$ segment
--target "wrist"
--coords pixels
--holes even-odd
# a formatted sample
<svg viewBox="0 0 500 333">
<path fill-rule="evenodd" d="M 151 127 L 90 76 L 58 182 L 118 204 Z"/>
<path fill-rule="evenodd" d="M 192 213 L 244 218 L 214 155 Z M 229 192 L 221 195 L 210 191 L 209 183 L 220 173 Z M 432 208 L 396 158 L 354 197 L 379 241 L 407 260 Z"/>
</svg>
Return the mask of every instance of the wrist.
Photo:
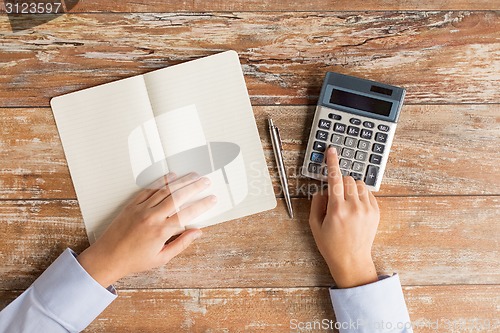
<svg viewBox="0 0 500 333">
<path fill-rule="evenodd" d="M 122 277 L 120 273 L 116 271 L 108 261 L 96 252 L 95 252 L 91 246 L 81 253 L 77 258 L 78 261 L 84 270 L 97 282 L 105 288 L 110 286 Z"/>
<path fill-rule="evenodd" d="M 334 280 L 338 288 L 351 288 L 364 285 L 378 281 L 378 277 L 375 266 L 371 257 L 372 256 L 368 256 L 364 258 L 346 259 L 341 264 L 337 263 L 328 264 L 329 269 Z"/>
</svg>

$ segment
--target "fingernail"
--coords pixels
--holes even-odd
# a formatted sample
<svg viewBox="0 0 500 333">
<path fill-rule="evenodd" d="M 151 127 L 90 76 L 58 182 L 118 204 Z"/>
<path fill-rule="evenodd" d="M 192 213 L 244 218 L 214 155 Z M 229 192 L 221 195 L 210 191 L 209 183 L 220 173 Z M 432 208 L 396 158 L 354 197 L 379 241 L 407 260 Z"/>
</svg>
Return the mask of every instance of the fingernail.
<svg viewBox="0 0 500 333">
<path fill-rule="evenodd" d="M 200 229 L 194 236 L 194 240 L 195 240 L 201 237 L 202 236 L 202 232 Z"/>
<path fill-rule="evenodd" d="M 166 175 L 167 179 L 167 181 L 172 181 L 177 177 L 175 173 L 170 173 Z"/>
<path fill-rule="evenodd" d="M 329 148 L 329 153 L 333 155 L 336 155 L 337 153 L 336 148 L 332 147 Z"/>
<path fill-rule="evenodd" d="M 206 185 L 210 185 L 211 182 L 209 181 L 211 180 L 205 177 L 203 179 L 203 183 Z"/>
<path fill-rule="evenodd" d="M 217 202 L 217 197 L 215 195 L 211 195 L 210 197 L 210 201 L 213 203 Z"/>
<path fill-rule="evenodd" d="M 189 175 L 192 180 L 195 180 L 199 178 L 199 175 L 197 173 L 193 172 L 194 173 L 190 173 L 190 175 Z"/>
</svg>

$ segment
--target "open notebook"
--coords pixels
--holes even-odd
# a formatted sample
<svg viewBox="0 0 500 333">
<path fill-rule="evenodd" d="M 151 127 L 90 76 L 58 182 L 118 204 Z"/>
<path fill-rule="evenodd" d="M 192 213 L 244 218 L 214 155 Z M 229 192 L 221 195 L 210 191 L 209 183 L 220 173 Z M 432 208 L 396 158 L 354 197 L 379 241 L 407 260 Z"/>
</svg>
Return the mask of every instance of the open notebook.
<svg viewBox="0 0 500 333">
<path fill-rule="evenodd" d="M 144 187 L 168 172 L 174 172 L 180 176 L 194 171 L 211 179 L 211 186 L 192 200 L 214 193 L 218 199 L 216 206 L 191 222 L 187 228 L 208 226 L 274 208 L 276 202 L 237 52 L 228 51 L 222 53 L 76 92 L 53 98 L 51 104 L 81 209 L 88 236 L 91 243 L 96 240 L 126 203 Z"/>
</svg>

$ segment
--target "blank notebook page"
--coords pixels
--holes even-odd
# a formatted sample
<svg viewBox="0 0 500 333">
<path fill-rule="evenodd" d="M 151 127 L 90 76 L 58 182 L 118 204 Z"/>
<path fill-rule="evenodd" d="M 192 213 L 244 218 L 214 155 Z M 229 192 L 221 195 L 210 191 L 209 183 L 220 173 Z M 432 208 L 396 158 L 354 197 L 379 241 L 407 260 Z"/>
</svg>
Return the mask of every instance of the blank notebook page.
<svg viewBox="0 0 500 333">
<path fill-rule="evenodd" d="M 203 227 L 270 209 L 275 207 L 276 202 L 237 53 L 229 51 L 138 76 L 53 98 L 51 104 L 90 242 L 94 242 L 125 204 L 154 178 L 162 175 L 171 169 L 177 173 L 185 173 L 194 170 L 211 179 L 212 183 L 209 191 L 198 196 L 216 193 L 219 199 L 216 207 L 193 221 L 186 227 Z"/>
<path fill-rule="evenodd" d="M 76 192 L 82 212 L 88 234 L 91 241 L 108 225 L 122 207 L 139 189 L 131 173 L 131 166 L 128 142 L 128 137 L 132 130 L 142 123 L 154 118 L 150 105 L 147 91 L 141 75 L 77 92 L 52 99 L 51 104 Z"/>
</svg>

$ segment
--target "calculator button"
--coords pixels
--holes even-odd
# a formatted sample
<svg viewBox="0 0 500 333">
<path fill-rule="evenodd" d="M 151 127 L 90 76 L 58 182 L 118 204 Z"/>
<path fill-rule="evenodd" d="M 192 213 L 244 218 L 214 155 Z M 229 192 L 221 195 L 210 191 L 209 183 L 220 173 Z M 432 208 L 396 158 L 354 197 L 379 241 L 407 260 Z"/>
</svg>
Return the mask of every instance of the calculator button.
<svg viewBox="0 0 500 333">
<path fill-rule="evenodd" d="M 336 120 L 341 120 L 342 117 L 339 115 L 331 113 L 329 113 L 328 118 Z"/>
<path fill-rule="evenodd" d="M 363 179 L 363 175 L 359 173 L 353 172 L 352 173 L 351 171 L 350 176 L 354 178 L 354 180 L 361 180 Z"/>
<path fill-rule="evenodd" d="M 320 173 L 321 167 L 319 164 L 311 163 L 309 163 L 308 170 L 310 173 L 314 173 L 316 174 Z"/>
<path fill-rule="evenodd" d="M 350 137 L 346 137 L 344 143 L 345 146 L 350 147 L 356 147 L 357 139 L 352 138 Z"/>
<path fill-rule="evenodd" d="M 341 156 L 349 158 L 353 158 L 354 156 L 354 151 L 353 149 L 345 148 L 342 151 L 342 152 Z"/>
<path fill-rule="evenodd" d="M 351 124 L 355 125 L 359 125 L 361 124 L 361 120 L 356 118 L 352 118 L 349 120 Z"/>
<path fill-rule="evenodd" d="M 365 165 L 363 163 L 355 162 L 354 162 L 352 166 L 352 170 L 356 172 L 362 172 L 364 169 Z"/>
<path fill-rule="evenodd" d="M 374 154 L 371 154 L 369 161 L 371 163 L 379 165 L 381 163 L 382 157 L 382 156 Z"/>
<path fill-rule="evenodd" d="M 369 121 L 364 121 L 363 124 L 364 127 L 369 128 L 374 128 L 374 123 Z"/>
<path fill-rule="evenodd" d="M 344 176 L 348 176 L 349 175 L 349 171 L 341 169 L 340 170 L 341 174 Z"/>
<path fill-rule="evenodd" d="M 359 140 L 358 144 L 358 148 L 366 151 L 369 150 L 370 144 L 370 142 L 369 141 Z"/>
<path fill-rule="evenodd" d="M 387 132 L 389 131 L 389 126 L 381 124 L 377 126 L 379 127 L 378 128 L 380 131 Z"/>
<path fill-rule="evenodd" d="M 324 159 L 324 155 L 322 153 L 312 152 L 311 157 L 311 161 L 317 163 L 321 164 L 322 163 Z"/>
<path fill-rule="evenodd" d="M 361 151 L 357 151 L 355 155 L 355 159 L 361 161 L 365 161 L 367 159 L 367 155 L 369 155 L 365 152 Z"/>
<path fill-rule="evenodd" d="M 332 134 L 331 141 L 332 143 L 340 145 L 343 143 L 343 139 L 344 137 L 340 135 L 334 134 Z"/>
<path fill-rule="evenodd" d="M 377 132 L 375 137 L 375 141 L 383 143 L 385 143 L 387 140 L 388 135 L 384 133 Z"/>
<path fill-rule="evenodd" d="M 335 123 L 333 131 L 334 130 L 336 132 L 340 133 L 344 133 L 346 129 L 346 125 L 341 123 Z"/>
<path fill-rule="evenodd" d="M 313 150 L 320 151 L 320 152 L 324 152 L 326 149 L 326 143 L 317 141 L 315 141 L 313 145 Z"/>
<path fill-rule="evenodd" d="M 340 159 L 339 164 L 340 168 L 349 169 L 352 163 L 350 160 L 342 159 Z"/>
<path fill-rule="evenodd" d="M 318 126 L 319 128 L 329 130 L 331 126 L 331 121 L 328 120 L 320 119 Z"/>
<path fill-rule="evenodd" d="M 319 130 L 318 130 L 316 134 L 316 139 L 323 140 L 321 141 L 326 141 L 328 137 L 328 132 L 323 131 Z"/>
<path fill-rule="evenodd" d="M 371 186 L 375 185 L 379 169 L 377 166 L 369 165 L 367 170 L 365 180 L 365 184 Z"/>
<path fill-rule="evenodd" d="M 347 132 L 348 135 L 357 136 L 358 136 L 360 132 L 360 128 L 353 126 L 349 126 Z"/>
<path fill-rule="evenodd" d="M 382 154 L 384 151 L 385 146 L 381 144 L 375 143 L 374 144 L 372 148 L 372 151 L 378 153 Z"/>
<path fill-rule="evenodd" d="M 322 172 L 323 176 L 328 176 L 328 169 L 325 165 L 325 167 L 323 167 Z"/>
<path fill-rule="evenodd" d="M 332 147 L 336 149 L 337 153 L 337 155 L 339 155 L 340 157 L 342 148 L 343 147 L 335 145 L 331 145 L 328 147 Z"/>
<path fill-rule="evenodd" d="M 372 137 L 373 132 L 371 130 L 363 129 L 361 131 L 361 137 L 365 139 L 371 139 Z"/>
</svg>

